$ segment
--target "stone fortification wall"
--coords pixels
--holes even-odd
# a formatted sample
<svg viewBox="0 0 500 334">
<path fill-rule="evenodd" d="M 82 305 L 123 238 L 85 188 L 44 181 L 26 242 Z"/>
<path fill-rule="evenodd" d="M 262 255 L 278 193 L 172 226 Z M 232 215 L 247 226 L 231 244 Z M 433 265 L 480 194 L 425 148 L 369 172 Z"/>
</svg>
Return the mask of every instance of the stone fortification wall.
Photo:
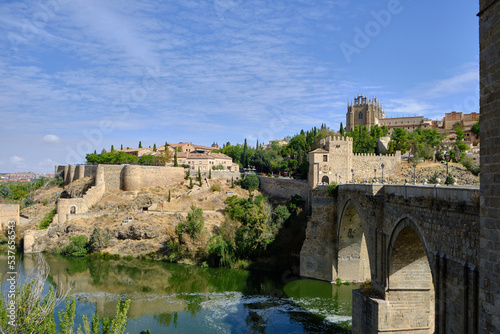
<svg viewBox="0 0 500 334">
<path fill-rule="evenodd" d="M 15 221 L 17 226 L 18 223 L 19 225 L 19 205 L 17 204 L 13 205 L 9 204 L 4 204 L 0 205 L 0 226 L 1 230 L 5 229 L 8 225 L 9 220 L 10 221 Z"/>
<path fill-rule="evenodd" d="M 354 175 L 354 179 L 366 179 L 370 180 L 375 178 L 375 168 L 376 170 L 376 178 L 382 178 L 382 162 L 384 165 L 384 178 L 399 178 L 400 174 L 401 154 L 399 151 L 395 154 L 389 155 L 363 154 L 353 154 L 352 159 L 352 168 Z"/>
<path fill-rule="evenodd" d="M 288 199 L 294 195 L 300 195 L 305 202 L 307 209 L 309 206 L 309 197 L 310 189 L 308 185 L 305 181 L 301 181 L 290 179 L 267 177 L 259 176 L 260 183 L 260 187 L 261 191 L 270 196 L 277 198 L 284 199 Z"/>
<path fill-rule="evenodd" d="M 122 178 L 121 174 L 123 169 L 126 165 L 104 165 L 106 164 L 100 166 L 104 167 L 103 168 L 105 187 L 107 189 L 121 189 Z"/>
<path fill-rule="evenodd" d="M 237 181 L 241 178 L 241 173 L 238 171 L 215 170 L 212 170 L 212 178 L 217 178 L 224 179 L 230 181 L 233 179 L 235 183 Z M 207 171 L 205 176 L 208 176 L 208 172 Z"/>
<path fill-rule="evenodd" d="M 146 188 L 160 186 L 165 186 L 184 181 L 184 168 L 180 167 L 149 166 L 125 165 L 121 174 L 121 185 L 120 189 L 127 191 L 137 191 Z"/>
</svg>

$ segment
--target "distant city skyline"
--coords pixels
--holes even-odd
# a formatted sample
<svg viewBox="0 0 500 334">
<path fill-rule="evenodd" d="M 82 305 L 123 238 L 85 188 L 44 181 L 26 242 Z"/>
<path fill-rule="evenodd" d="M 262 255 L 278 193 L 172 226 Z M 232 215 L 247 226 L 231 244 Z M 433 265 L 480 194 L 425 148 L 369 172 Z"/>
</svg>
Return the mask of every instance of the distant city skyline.
<svg viewBox="0 0 500 334">
<path fill-rule="evenodd" d="M 141 1 L 53 0 L 53 1 L 0 2 L 0 148 L 0 173 L 28 171 L 53 174 L 55 164 L 84 163 L 85 154 L 111 147 L 136 147 L 140 140 L 144 147 L 189 141 L 202 145 L 248 142 L 251 146 L 298 133 L 324 123 L 336 131 L 345 120 L 348 101 L 360 94 L 377 98 L 383 105 L 386 117 L 419 115 L 438 120 L 447 112 L 479 113 L 479 54 L 477 4 L 467 0 L 431 2 L 405 0 L 359 1 L 338 0 L 268 1 L 217 0 L 211 1 Z"/>
</svg>

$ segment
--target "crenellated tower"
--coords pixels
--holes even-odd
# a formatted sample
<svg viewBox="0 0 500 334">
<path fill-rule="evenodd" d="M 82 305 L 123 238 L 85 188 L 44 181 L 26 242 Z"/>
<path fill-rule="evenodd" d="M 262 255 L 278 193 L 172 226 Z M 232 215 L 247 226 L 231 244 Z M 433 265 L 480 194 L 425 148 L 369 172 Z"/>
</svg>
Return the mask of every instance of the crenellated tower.
<svg viewBox="0 0 500 334">
<path fill-rule="evenodd" d="M 348 108 L 346 116 L 346 130 L 349 131 L 353 129 L 356 125 L 367 126 L 368 130 L 372 126 L 379 123 L 379 119 L 385 118 L 382 104 L 378 101 L 376 97 L 369 99 L 362 94 L 360 94 L 352 101 L 348 101 Z"/>
</svg>

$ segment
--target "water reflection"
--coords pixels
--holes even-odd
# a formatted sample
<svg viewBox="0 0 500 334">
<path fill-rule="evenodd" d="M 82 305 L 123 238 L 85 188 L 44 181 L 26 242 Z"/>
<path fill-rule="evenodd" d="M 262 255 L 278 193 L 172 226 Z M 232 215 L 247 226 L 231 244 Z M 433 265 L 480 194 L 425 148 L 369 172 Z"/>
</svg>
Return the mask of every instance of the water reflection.
<svg viewBox="0 0 500 334">
<path fill-rule="evenodd" d="M 118 297 L 132 298 L 129 314 L 128 332 L 133 333 L 149 328 L 155 333 L 178 331 L 186 333 L 275 333 L 325 333 L 350 333 L 351 293 L 353 286 L 337 286 L 313 280 L 295 280 L 285 284 L 280 276 L 250 271 L 221 268 L 204 268 L 158 262 L 134 260 L 100 260 L 81 258 L 67 258 L 47 254 L 46 259 L 51 269 L 49 281 L 73 286 L 72 293 L 77 299 L 77 320 L 84 314 L 89 315 L 97 310 L 101 316 L 113 317 Z M 22 261 L 25 269 L 34 268 L 37 260 L 35 255 L 25 255 Z M 6 258 L 0 257 L 0 271 L 5 271 Z"/>
</svg>

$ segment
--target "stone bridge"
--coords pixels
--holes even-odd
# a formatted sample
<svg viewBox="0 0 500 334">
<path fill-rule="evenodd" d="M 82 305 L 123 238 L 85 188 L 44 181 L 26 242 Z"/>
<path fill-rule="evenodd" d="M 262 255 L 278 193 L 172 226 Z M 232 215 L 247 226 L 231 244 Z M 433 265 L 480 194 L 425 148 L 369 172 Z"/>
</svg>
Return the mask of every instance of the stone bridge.
<svg viewBox="0 0 500 334">
<path fill-rule="evenodd" d="M 307 227 L 306 238 L 301 253 L 301 276 L 331 281 L 372 282 L 364 288 L 353 292 L 353 333 L 451 333 L 475 333 L 478 327 L 479 302 L 479 248 L 480 239 L 479 216 L 479 189 L 462 187 L 365 184 L 341 184 L 336 199 L 329 196 L 324 188 L 311 191 L 312 214 Z"/>
</svg>

